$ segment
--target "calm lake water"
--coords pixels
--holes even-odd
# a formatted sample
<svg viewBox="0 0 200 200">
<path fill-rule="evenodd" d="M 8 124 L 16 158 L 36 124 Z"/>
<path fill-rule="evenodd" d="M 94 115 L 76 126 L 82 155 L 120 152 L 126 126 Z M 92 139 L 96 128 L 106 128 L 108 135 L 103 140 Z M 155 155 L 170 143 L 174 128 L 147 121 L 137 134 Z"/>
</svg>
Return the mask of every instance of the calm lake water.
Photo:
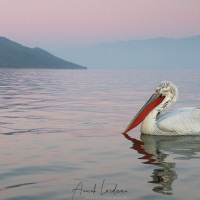
<svg viewBox="0 0 200 200">
<path fill-rule="evenodd" d="M 140 135 L 139 127 L 125 135 L 121 134 L 139 109 L 148 100 L 154 89 L 161 81 L 166 80 L 174 82 L 179 89 L 179 98 L 177 103 L 171 107 L 175 108 L 185 106 L 198 106 L 200 98 L 200 70 L 118 70 L 96 71 L 40 70 L 24 69 L 14 70 L 0 69 L 0 76 L 0 172 L 0 199 L 13 200 L 40 199 L 51 200 L 79 199 L 118 200 L 128 199 L 132 200 L 179 199 L 200 199 L 200 137 L 165 137 Z"/>
</svg>

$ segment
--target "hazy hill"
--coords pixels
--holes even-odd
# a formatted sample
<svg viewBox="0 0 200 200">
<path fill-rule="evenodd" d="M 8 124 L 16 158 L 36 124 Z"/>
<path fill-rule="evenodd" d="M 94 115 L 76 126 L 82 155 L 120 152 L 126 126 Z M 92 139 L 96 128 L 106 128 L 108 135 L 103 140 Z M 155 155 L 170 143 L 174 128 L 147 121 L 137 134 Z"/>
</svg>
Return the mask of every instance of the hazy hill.
<svg viewBox="0 0 200 200">
<path fill-rule="evenodd" d="M 99 44 L 86 48 L 69 49 L 65 55 L 65 58 L 73 62 L 80 63 L 94 69 L 101 68 L 111 68 L 115 69 L 120 68 L 169 68 L 177 67 L 182 68 L 200 68 L 200 35 L 194 37 L 178 39 L 160 38 L 148 40 L 142 40 L 122 41 L 110 44 L 105 43 Z M 60 52 L 60 55 L 64 56 L 64 53 Z"/>
<path fill-rule="evenodd" d="M 0 67 L 24 68 L 53 68 L 74 69 L 86 69 L 86 67 L 69 62 L 68 62 L 53 55 L 39 48 L 30 48 L 23 46 L 4 37 L 0 37 Z"/>
</svg>

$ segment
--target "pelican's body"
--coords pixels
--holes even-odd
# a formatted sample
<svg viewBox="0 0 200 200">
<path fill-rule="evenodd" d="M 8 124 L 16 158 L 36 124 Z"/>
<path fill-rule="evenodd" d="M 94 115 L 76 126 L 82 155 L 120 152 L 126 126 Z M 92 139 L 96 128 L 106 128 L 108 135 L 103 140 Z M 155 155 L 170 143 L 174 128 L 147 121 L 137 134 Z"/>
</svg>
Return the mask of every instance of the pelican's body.
<svg viewBox="0 0 200 200">
<path fill-rule="evenodd" d="M 143 107 L 134 118 L 124 132 L 126 133 L 135 127 L 142 122 L 141 129 L 141 133 L 145 134 L 156 135 L 200 135 L 200 108 L 192 107 L 186 107 L 180 108 L 170 111 L 165 111 L 168 106 L 172 103 L 176 101 L 178 96 L 178 91 L 175 85 L 170 82 L 166 81 L 160 84 L 156 89 L 154 93 L 147 103 Z"/>
</svg>

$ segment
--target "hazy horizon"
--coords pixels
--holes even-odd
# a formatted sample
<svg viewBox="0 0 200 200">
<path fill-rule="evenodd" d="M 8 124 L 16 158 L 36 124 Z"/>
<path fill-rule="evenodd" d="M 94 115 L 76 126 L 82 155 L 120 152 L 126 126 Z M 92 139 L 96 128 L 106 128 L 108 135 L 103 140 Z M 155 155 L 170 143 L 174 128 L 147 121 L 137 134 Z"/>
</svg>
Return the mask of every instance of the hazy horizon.
<svg viewBox="0 0 200 200">
<path fill-rule="evenodd" d="M 69 48 L 59 52 L 57 52 L 59 58 L 63 58 L 65 60 L 79 65 L 84 66 L 90 69 L 143 69 L 154 68 L 158 69 L 171 68 L 179 68 L 186 69 L 191 68 L 196 68 L 196 69 L 200 67 L 200 60 L 199 56 L 200 52 L 200 35 L 190 37 L 177 39 L 160 37 L 160 38 L 140 40 L 119 41 L 112 43 L 101 43 L 87 47 L 77 48 L 71 49 Z M 2 38 L 6 45 L 7 41 L 8 49 L 12 41 Z M 19 49 L 24 48 L 22 52 L 26 52 L 26 48 L 20 46 L 24 44 L 18 44 Z M 16 45 L 14 40 L 13 47 Z M 56 56 L 56 54 L 49 52 L 50 53 Z M 38 48 L 33 48 L 34 50 Z"/>
</svg>

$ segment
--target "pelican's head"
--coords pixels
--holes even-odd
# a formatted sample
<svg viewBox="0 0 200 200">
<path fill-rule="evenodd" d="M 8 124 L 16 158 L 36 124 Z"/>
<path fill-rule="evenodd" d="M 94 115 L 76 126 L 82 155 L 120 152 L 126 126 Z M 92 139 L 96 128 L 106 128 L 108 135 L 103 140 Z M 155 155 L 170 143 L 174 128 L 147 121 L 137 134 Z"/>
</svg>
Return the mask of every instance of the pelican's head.
<svg viewBox="0 0 200 200">
<path fill-rule="evenodd" d="M 125 130 L 124 133 L 126 133 L 140 124 L 153 109 L 157 109 L 158 112 L 160 112 L 167 108 L 170 104 L 176 101 L 178 97 L 178 90 L 176 86 L 172 83 L 168 81 L 164 81 L 160 83 L 156 89 L 155 89 L 153 94 L 147 102 L 136 115 Z"/>
<path fill-rule="evenodd" d="M 154 94 L 160 94 L 160 95 L 165 97 L 166 98 L 162 101 L 166 102 L 164 101 L 171 103 L 176 101 L 178 97 L 178 90 L 176 86 L 172 83 L 168 81 L 164 81 L 160 83 L 156 89 L 155 88 Z"/>
</svg>

